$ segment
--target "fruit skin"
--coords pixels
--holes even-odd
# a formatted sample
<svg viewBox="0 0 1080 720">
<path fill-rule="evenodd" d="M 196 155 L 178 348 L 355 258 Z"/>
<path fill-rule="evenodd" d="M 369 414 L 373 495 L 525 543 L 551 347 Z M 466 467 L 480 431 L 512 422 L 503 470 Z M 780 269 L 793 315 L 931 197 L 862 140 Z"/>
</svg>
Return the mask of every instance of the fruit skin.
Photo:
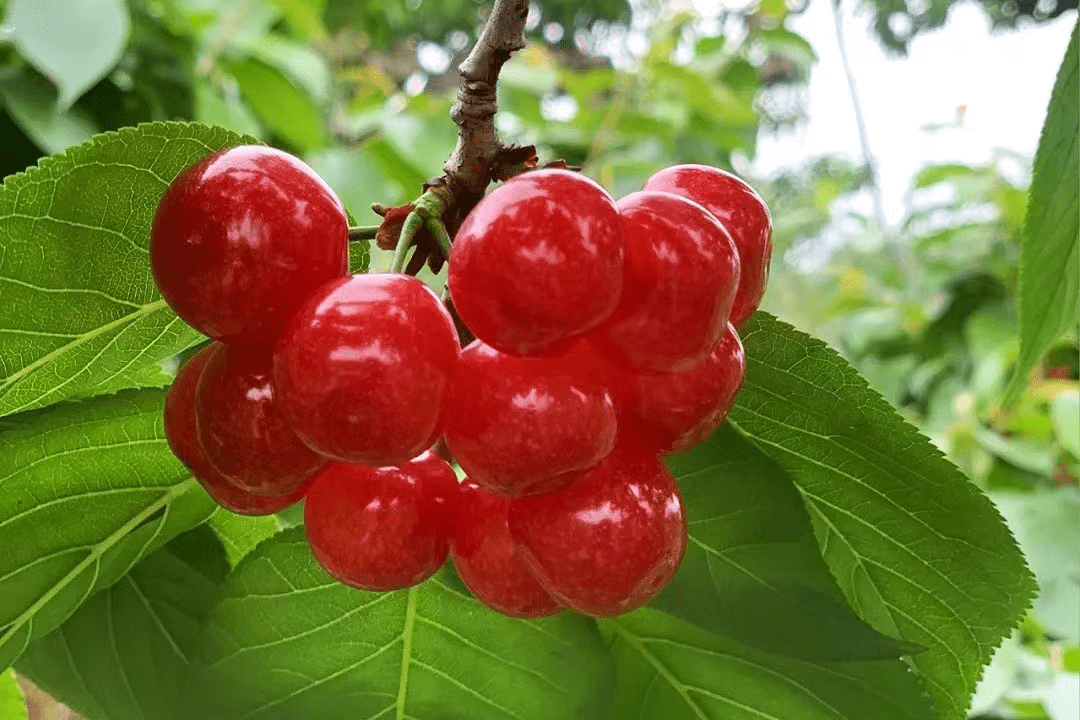
<svg viewBox="0 0 1080 720">
<path fill-rule="evenodd" d="M 623 244 L 614 203 L 606 191 L 593 181 L 577 173 L 558 169 L 530 171 L 504 183 L 477 205 L 463 223 L 454 241 L 448 280 L 451 296 L 462 319 L 479 339 L 503 352 L 521 355 L 536 355 L 555 348 L 566 339 L 585 332 L 605 321 L 617 305 L 622 286 Z"/>
<path fill-rule="evenodd" d="M 285 509 L 301 499 L 306 489 L 306 484 L 289 493 L 281 495 L 258 495 L 239 488 L 213 467 L 198 440 L 195 415 L 197 382 L 207 361 L 219 345 L 215 343 L 201 349 L 182 366 L 167 394 L 164 405 L 164 428 L 168 443 L 174 454 L 193 474 L 196 479 L 218 504 L 233 512 L 246 515 L 269 515 Z"/>
<path fill-rule="evenodd" d="M 165 191 L 153 220 L 149 252 L 154 278 L 166 301 L 187 324 L 216 339 L 264 339 L 274 336 L 288 316 L 315 288 L 348 272 L 347 218 L 343 206 L 326 183 L 313 170 L 297 158 L 271 147 L 241 146 L 213 153 L 181 173 Z"/>
<path fill-rule="evenodd" d="M 420 582 L 434 574 L 447 559 L 457 485 L 456 476 L 448 464 L 436 455 L 426 452 L 413 460 L 396 467 L 376 468 L 346 463 L 332 463 L 320 473 L 308 492 L 305 507 L 305 527 L 309 543 L 318 562 L 334 577 L 344 583 L 364 590 L 383 591 L 405 588 Z"/>
<path fill-rule="evenodd" d="M 627 249 L 622 299 L 612 318 L 590 336 L 599 349 L 635 369 L 662 372 L 684 372 L 703 361 L 715 346 L 726 326 L 739 276 L 739 260 L 730 237 L 719 221 L 698 205 L 682 197 L 666 193 L 637 192 L 620 199 L 617 205 Z"/>
<path fill-rule="evenodd" d="M 445 437 L 450 452 L 474 482 L 491 492 L 511 498 L 551 491 L 565 484 L 573 473 L 593 467 L 606 457 L 614 447 L 617 431 L 616 411 L 604 386 L 591 376 L 581 341 L 563 355 L 547 357 L 521 357 L 504 354 L 477 340 L 465 348 L 455 371 L 443 416 Z"/>
<path fill-rule="evenodd" d="M 745 370 L 745 353 L 737 332 L 730 323 L 713 352 L 699 365 L 684 373 L 642 373 L 633 375 L 630 381 L 627 406 L 644 435 L 659 453 L 677 452 L 696 446 L 709 437 L 724 421 L 744 380 Z"/>
<path fill-rule="evenodd" d="M 235 485 L 252 493 L 268 495 L 288 495 L 302 488 L 326 463 L 326 459 L 308 448 L 295 433 L 282 414 L 271 383 L 272 360 L 270 350 L 261 346 L 220 344 L 207 360 L 197 386 L 196 415 L 198 438 L 210 462 Z"/>
<path fill-rule="evenodd" d="M 604 617 L 618 615 L 640 607 L 657 594 L 678 570 L 686 547 L 687 529 L 683 505 L 675 480 L 657 458 L 639 441 L 628 436 L 603 463 L 556 493 L 512 500 L 509 515 L 509 529 L 530 571 L 555 598 L 583 614 Z"/>
<path fill-rule="evenodd" d="M 761 302 L 768 281 L 772 248 L 772 222 L 767 206 L 758 193 L 740 178 L 717 168 L 701 165 L 678 165 L 656 172 L 645 184 L 642 190 L 670 192 L 693 200 L 717 217 L 727 229 L 735 243 L 741 262 L 741 272 L 738 289 L 729 321 L 737 328 L 751 315 Z"/>
<path fill-rule="evenodd" d="M 548 593 L 529 572 L 515 546 L 508 527 L 509 499 L 499 497 L 487 492 L 467 478 L 459 487 L 451 551 L 451 558 L 460 577 L 473 594 L 487 606 L 502 614 L 519 618 L 535 618 L 551 615 L 563 610 L 563 606 Z"/>
<path fill-rule="evenodd" d="M 286 413 L 297 433 L 310 447 L 332 458 L 375 467 L 402 464 L 432 446 L 441 433 L 439 417 L 461 349 L 452 319 L 433 292 L 416 278 L 401 275 L 369 274 L 334 280 L 317 290 L 296 313 L 279 338 L 274 355 L 274 383 Z"/>
</svg>

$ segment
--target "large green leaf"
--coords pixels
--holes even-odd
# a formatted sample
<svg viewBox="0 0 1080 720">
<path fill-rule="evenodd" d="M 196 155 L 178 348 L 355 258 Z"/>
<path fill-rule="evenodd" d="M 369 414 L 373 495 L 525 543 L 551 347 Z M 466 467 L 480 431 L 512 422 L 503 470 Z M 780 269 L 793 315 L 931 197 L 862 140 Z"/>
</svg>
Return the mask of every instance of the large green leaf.
<svg viewBox="0 0 1080 720">
<path fill-rule="evenodd" d="M 930 703 L 901 659 L 817 664 L 767 654 L 709 632 L 655 610 L 646 609 L 603 623 L 604 629 L 613 636 L 617 671 L 615 715 L 620 720 L 855 720 L 932 720 L 934 716 Z"/>
<path fill-rule="evenodd" d="M 206 664 L 196 675 L 192 693 L 209 704 L 199 716 L 228 720 L 363 718 L 413 718 L 417 720 L 601 720 L 610 695 L 610 661 L 592 620 L 568 614 L 533 622 L 508 619 L 485 608 L 439 576 L 415 588 L 391 593 L 363 593 L 335 582 L 314 561 L 300 528 L 274 536 L 241 562 L 227 582 L 211 618 L 205 649 Z"/>
<path fill-rule="evenodd" d="M 1020 291 L 1021 347 L 1017 370 L 1007 394 L 1007 402 L 1014 400 L 1025 385 L 1028 371 L 1035 366 L 1046 350 L 1064 333 L 1075 329 L 1080 318 L 1080 95 L 1076 92 L 1080 79 L 1080 53 L 1078 49 L 1079 20 L 1072 35 L 1052 93 L 1046 119 L 1036 154 L 1021 253 Z"/>
<path fill-rule="evenodd" d="M 130 18 L 125 0 L 12 0 L 8 6 L 5 22 L 20 53 L 58 86 L 60 105 L 65 109 L 106 74 L 120 59 L 130 28 Z"/>
<path fill-rule="evenodd" d="M 702 626 L 772 652 L 813 660 L 891 659 L 916 649 L 879 634 L 850 610 L 820 553 L 805 506 L 785 470 L 727 425 L 694 451 L 668 457 L 668 465 L 679 480 L 687 511 L 690 533 L 687 552 L 678 575 L 652 605 Z"/>
<path fill-rule="evenodd" d="M 0 416 L 43 406 L 68 398 L 110 392 L 127 387 L 168 384 L 169 376 L 162 371 L 159 363 L 200 338 L 165 305 L 153 282 L 148 257 L 149 231 L 157 203 L 166 186 L 180 171 L 211 151 L 253 140 L 222 130 L 188 123 L 158 123 L 101 135 L 6 180 L 0 187 L 0 363 Z"/>
<path fill-rule="evenodd" d="M 118 581 L 137 561 L 176 535 L 206 520 L 214 504 L 167 448 L 162 427 L 163 391 L 148 388 L 33 411 L 0 422 L 0 546 L 5 550 L 0 555 L 0 668 L 8 667 L 30 642 L 56 628 L 96 591 Z"/>
<path fill-rule="evenodd" d="M 18 670 L 51 695 L 91 720 L 194 720 L 190 700 L 184 692 L 190 666 L 197 653 L 205 621 L 228 569 L 223 548 L 209 527 L 202 526 L 180 536 L 136 566 L 117 583 L 90 599 L 68 620 L 50 634 L 32 643 L 18 663 Z"/>
<path fill-rule="evenodd" d="M 879 631 L 929 648 L 911 659 L 944 718 L 962 718 L 983 666 L 1030 602 L 1036 585 L 1016 544 L 993 504 L 912 426 L 906 423 L 848 364 L 824 344 L 761 312 L 742 329 L 748 364 L 746 383 L 731 414 L 732 420 L 785 468 L 805 498 L 823 554 L 853 609 Z"/>
</svg>

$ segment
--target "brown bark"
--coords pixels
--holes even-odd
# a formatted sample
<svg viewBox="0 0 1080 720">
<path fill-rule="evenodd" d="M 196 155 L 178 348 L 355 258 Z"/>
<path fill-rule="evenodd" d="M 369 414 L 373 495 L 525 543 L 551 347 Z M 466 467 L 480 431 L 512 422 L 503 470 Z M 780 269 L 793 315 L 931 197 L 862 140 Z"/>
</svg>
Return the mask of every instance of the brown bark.
<svg viewBox="0 0 1080 720">
<path fill-rule="evenodd" d="M 459 127 L 457 146 L 444 166 L 444 177 L 452 198 L 453 214 L 463 216 L 483 195 L 492 178 L 492 169 L 505 149 L 499 139 L 495 128 L 494 117 L 497 111 L 496 84 L 501 68 L 513 52 L 526 46 L 524 30 L 529 4 L 528 0 L 496 0 L 483 30 L 472 50 L 459 67 L 462 80 L 456 103 L 451 110 L 451 117 Z"/>
</svg>

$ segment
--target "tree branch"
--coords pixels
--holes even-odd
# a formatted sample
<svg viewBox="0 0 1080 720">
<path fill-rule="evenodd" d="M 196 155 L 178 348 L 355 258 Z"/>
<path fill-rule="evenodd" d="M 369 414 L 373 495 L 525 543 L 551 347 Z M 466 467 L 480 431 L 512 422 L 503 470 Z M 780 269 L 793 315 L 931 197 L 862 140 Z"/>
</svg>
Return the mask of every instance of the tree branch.
<svg viewBox="0 0 1080 720">
<path fill-rule="evenodd" d="M 458 93 L 457 101 L 451 110 L 451 117 L 458 126 L 458 139 L 456 147 L 444 166 L 444 176 L 458 213 L 462 216 L 481 198 L 492 179 L 492 166 L 505 149 L 496 132 L 494 118 L 497 111 L 496 84 L 501 68 L 513 52 L 526 46 L 524 30 L 530 0 L 496 0 L 483 30 L 472 50 L 459 67 L 463 81 Z"/>
</svg>

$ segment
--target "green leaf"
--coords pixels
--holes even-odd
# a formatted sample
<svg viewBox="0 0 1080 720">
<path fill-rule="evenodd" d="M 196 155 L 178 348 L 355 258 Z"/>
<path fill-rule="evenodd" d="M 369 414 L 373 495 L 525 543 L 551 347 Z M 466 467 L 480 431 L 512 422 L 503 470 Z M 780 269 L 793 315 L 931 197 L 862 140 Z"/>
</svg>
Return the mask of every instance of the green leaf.
<svg viewBox="0 0 1080 720">
<path fill-rule="evenodd" d="M 1076 540 L 1080 535 L 1080 496 L 1074 487 L 1046 488 L 1032 493 L 998 493 L 994 498 L 1024 550 L 1039 583 L 1040 591 L 1031 608 L 1034 616 L 1050 635 L 1071 642 L 1080 642 L 1080 558 L 1076 551 Z"/>
<path fill-rule="evenodd" d="M 705 631 L 660 612 L 646 609 L 605 622 L 602 627 L 613 636 L 616 671 L 616 718 L 686 720 L 934 720 L 931 705 L 902 661 L 892 660 L 814 664 L 764 653 Z"/>
<path fill-rule="evenodd" d="M 273 516 L 247 516 L 234 513 L 219 507 L 209 519 L 209 525 L 213 528 L 225 549 L 229 564 L 234 566 L 261 542 L 277 533 L 280 528 L 277 518 Z"/>
<path fill-rule="evenodd" d="M 11 665 L 31 640 L 54 630 L 96 591 L 116 582 L 140 559 L 176 535 L 206 520 L 214 504 L 167 448 L 162 425 L 163 391 L 149 388 L 60 405 L 6 419 L 0 426 L 0 547 L 5 549 L 0 555 L 0 669 Z"/>
<path fill-rule="evenodd" d="M 904 421 L 846 362 L 824 344 L 761 312 L 741 329 L 747 356 L 747 379 L 730 418 L 787 471 L 805 499 L 825 559 L 854 610 L 880 632 L 929 648 L 911 660 L 944 718 L 962 718 L 981 671 L 997 645 L 1021 617 L 1036 587 L 1012 536 L 990 501 L 918 431 Z"/>
<path fill-rule="evenodd" d="M 1051 403 L 1051 416 L 1053 420 L 1056 436 L 1060 445 L 1075 457 L 1080 459 L 1080 390 L 1064 390 L 1056 394 Z"/>
<path fill-rule="evenodd" d="M 183 169 L 214 150 L 255 141 L 220 129 L 185 123 L 158 123 L 104 134 L 4 181 L 0 188 L 0 334 L 0 416 L 48 405 L 68 398 L 105 393 L 132 386 L 162 386 L 171 381 L 159 364 L 201 338 L 169 309 L 159 295 L 151 274 L 147 250 L 151 223 L 159 198 L 168 184 Z"/>
<path fill-rule="evenodd" d="M 193 89 L 194 97 L 194 120 L 205 124 L 218 126 L 237 133 L 258 137 L 262 137 L 262 129 L 257 118 L 237 92 L 222 92 L 207 78 L 196 79 Z"/>
<path fill-rule="evenodd" d="M 211 618 L 205 645 L 206 665 L 196 673 L 192 694 L 208 702 L 200 716 L 219 720 L 297 718 L 320 720 L 346 716 L 361 718 L 457 718 L 473 720 L 602 720 L 610 689 L 610 661 L 592 620 L 568 614 L 533 622 L 510 619 L 491 612 L 438 577 L 410 590 L 373 594 L 352 589 L 331 579 L 311 557 L 302 529 L 289 530 L 260 545 L 231 575 Z"/>
<path fill-rule="evenodd" d="M 280 8 L 291 25 L 301 31 L 310 39 L 319 40 L 324 39 L 327 33 L 323 20 L 327 0 L 272 0 L 273 4 Z"/>
<path fill-rule="evenodd" d="M 313 99 L 317 103 L 325 103 L 329 101 L 332 93 L 333 79 L 324 55 L 308 45 L 290 40 L 277 33 L 269 33 L 252 46 L 249 51 L 251 57 L 275 68 Z"/>
<path fill-rule="evenodd" d="M 108 589 L 94 596 L 60 627 L 48 635 L 32 643 L 17 665 L 20 672 L 70 708 L 94 720 L 192 720 L 191 700 L 184 692 L 190 666 L 196 655 L 206 619 L 228 570 L 223 547 L 208 527 L 202 526 L 178 537 L 139 564 Z"/>
<path fill-rule="evenodd" d="M 87 140 L 98 131 L 95 121 L 82 107 L 73 107 L 65 111 L 58 109 L 54 89 L 49 87 L 47 81 L 33 72 L 15 75 L 0 82 L 0 96 L 8 113 L 23 132 L 45 153 L 55 153 Z"/>
<path fill-rule="evenodd" d="M 16 681 L 13 670 L 9 670 L 0 673 L 0 720 L 27 720 L 28 715 L 24 696 Z"/>
<path fill-rule="evenodd" d="M 376 202 L 388 206 L 393 206 L 409 200 L 402 191 L 402 187 L 385 173 L 379 163 L 362 147 L 347 148 L 334 147 L 306 155 L 305 160 L 331 187 L 345 205 L 358 219 L 360 225 L 376 225 L 382 220 L 369 208 Z"/>
<path fill-rule="evenodd" d="M 972 432 L 974 437 L 986 450 L 1019 468 L 1038 475 L 1050 476 L 1053 471 L 1054 463 L 1053 453 L 1049 442 L 1037 438 L 1013 437 L 1006 436 L 981 426 L 976 426 Z"/>
<path fill-rule="evenodd" d="M 130 18 L 124 0 L 11 0 L 5 21 L 18 52 L 58 86 L 60 107 L 65 110 L 81 95 L 100 80 L 118 61 L 126 43 L 130 27 Z"/>
<path fill-rule="evenodd" d="M 302 153 L 324 146 L 327 140 L 322 111 L 309 94 L 294 83 L 277 69 L 259 60 L 248 59 L 239 61 L 222 61 L 222 65 L 237 81 L 245 100 L 268 128 Z"/>
<path fill-rule="evenodd" d="M 405 197 L 417 197 L 421 193 L 423 185 L 431 175 L 427 173 L 422 165 L 418 166 L 406 156 L 400 153 L 397 147 L 387 137 L 378 136 L 364 144 L 365 154 L 377 164 L 381 172 L 404 189 Z M 427 163 L 429 169 L 432 164 L 429 159 Z"/>
<path fill-rule="evenodd" d="M 351 241 L 349 245 L 350 261 L 350 273 L 355 274 L 365 273 L 369 270 L 371 257 L 371 241 L 367 240 L 359 240 L 357 241 Z"/>
<path fill-rule="evenodd" d="M 726 424 L 714 436 L 691 452 L 668 457 L 668 464 L 680 483 L 691 531 L 687 551 L 678 575 L 652 605 L 706 628 L 771 652 L 813 660 L 841 660 L 895 658 L 918 649 L 883 636 L 857 617 L 849 608 L 820 553 L 805 506 L 785 470 Z"/>
<path fill-rule="evenodd" d="M 1021 252 L 1020 287 L 1021 346 L 1017 369 L 1006 395 L 1005 403 L 1010 404 L 1018 397 L 1027 380 L 1027 374 L 1038 362 L 1046 350 L 1066 332 L 1075 329 L 1080 318 L 1080 146 L 1080 99 L 1076 90 L 1080 80 L 1080 54 L 1078 48 L 1079 20 L 1072 35 L 1052 93 L 1046 119 L 1036 154 Z"/>
<path fill-rule="evenodd" d="M 457 140 L 457 131 L 453 124 L 445 122 L 445 116 L 427 117 L 420 117 L 401 114 L 385 117 L 381 124 L 383 137 L 410 166 L 418 170 L 426 178 L 435 177 L 441 174 L 444 161 L 454 150 Z"/>
</svg>

